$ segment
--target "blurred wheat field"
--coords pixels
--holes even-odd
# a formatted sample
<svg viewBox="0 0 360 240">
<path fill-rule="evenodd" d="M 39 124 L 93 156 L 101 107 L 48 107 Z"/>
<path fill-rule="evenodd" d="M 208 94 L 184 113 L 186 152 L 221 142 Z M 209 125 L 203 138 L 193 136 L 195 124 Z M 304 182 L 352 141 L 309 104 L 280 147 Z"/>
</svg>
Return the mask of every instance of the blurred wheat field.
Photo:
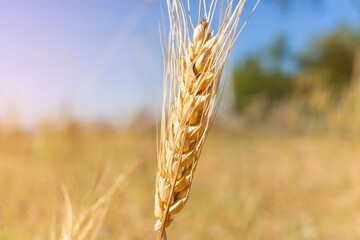
<svg viewBox="0 0 360 240">
<path fill-rule="evenodd" d="M 360 239 L 360 168 L 358 163 L 360 152 L 358 139 L 331 134 L 291 134 L 246 132 L 240 135 L 230 134 L 214 129 L 205 145 L 186 210 L 178 214 L 178 220 L 169 229 L 169 233 L 176 239 Z M 121 190 L 115 195 L 99 235 L 99 239 L 142 239 L 155 237 L 152 227 L 154 222 L 153 210 L 154 175 L 156 164 L 156 149 L 155 130 L 144 133 L 112 129 L 92 130 L 82 126 L 59 131 L 49 128 L 40 129 L 32 133 L 19 132 L 10 134 L 1 133 L 0 142 L 0 239 L 48 239 L 52 224 L 60 225 L 64 202 L 60 187 L 63 183 L 68 189 L 75 211 L 83 206 L 95 184 L 97 176 L 103 172 L 111 179 L 127 169 L 131 163 L 136 163 L 136 169 L 127 178 Z"/>
</svg>

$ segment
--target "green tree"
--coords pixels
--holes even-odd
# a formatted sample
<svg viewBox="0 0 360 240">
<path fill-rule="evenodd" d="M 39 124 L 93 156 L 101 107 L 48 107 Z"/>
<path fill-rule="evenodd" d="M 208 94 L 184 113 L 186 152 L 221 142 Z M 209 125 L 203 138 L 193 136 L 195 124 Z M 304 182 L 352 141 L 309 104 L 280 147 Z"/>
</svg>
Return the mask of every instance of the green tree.
<svg viewBox="0 0 360 240">
<path fill-rule="evenodd" d="M 334 93 L 340 93 L 344 87 L 350 84 L 353 68 L 353 64 L 355 56 L 355 50 L 357 45 L 360 41 L 359 35 L 357 34 L 355 30 L 349 27 L 344 26 L 327 35 L 314 39 L 308 48 L 298 58 L 298 62 L 301 70 L 309 75 L 321 76 L 320 80 L 324 81 L 324 84 L 332 89 Z"/>
<path fill-rule="evenodd" d="M 279 100 L 288 95 L 291 91 L 291 82 L 289 79 L 289 77 L 279 70 L 268 72 L 263 69 L 255 58 L 249 58 L 243 63 L 241 67 L 235 70 L 234 77 L 235 105 L 236 112 L 241 112 L 251 102 L 260 98 L 265 99 L 270 103 Z"/>
</svg>

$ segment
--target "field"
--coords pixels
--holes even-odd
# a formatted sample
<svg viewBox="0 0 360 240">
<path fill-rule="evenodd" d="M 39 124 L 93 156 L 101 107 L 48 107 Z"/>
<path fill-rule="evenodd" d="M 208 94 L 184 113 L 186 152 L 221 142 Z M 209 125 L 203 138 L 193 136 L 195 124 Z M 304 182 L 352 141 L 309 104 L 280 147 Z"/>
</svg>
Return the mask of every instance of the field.
<svg viewBox="0 0 360 240">
<path fill-rule="evenodd" d="M 360 239 L 360 166 L 358 162 L 360 155 L 359 141 L 353 138 L 329 134 L 290 134 L 247 132 L 239 135 L 221 132 L 214 128 L 209 137 L 202 154 L 192 188 L 190 199 L 183 211 L 178 214 L 168 231 L 168 235 L 172 239 Z M 153 225 L 155 221 L 153 210 L 154 181 L 156 162 L 156 134 L 152 131 L 144 133 L 110 129 L 94 130 L 90 128 L 79 128 L 64 130 L 54 130 L 45 128 L 31 133 L 0 134 L 0 239 L 48 239 L 53 227 L 60 228 L 65 210 L 61 188 L 62 184 L 68 189 L 76 214 L 97 192 L 93 190 L 100 176 L 105 176 L 109 185 L 116 176 L 127 171 L 134 163 L 136 166 L 114 197 L 104 223 L 100 231 L 99 239 L 154 239 Z"/>
</svg>

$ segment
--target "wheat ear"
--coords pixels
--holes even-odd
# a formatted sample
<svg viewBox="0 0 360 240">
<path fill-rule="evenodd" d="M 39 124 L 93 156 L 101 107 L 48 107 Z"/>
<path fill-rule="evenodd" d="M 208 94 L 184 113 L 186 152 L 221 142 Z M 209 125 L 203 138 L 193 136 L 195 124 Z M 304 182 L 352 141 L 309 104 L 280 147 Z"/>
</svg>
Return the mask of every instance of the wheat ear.
<svg viewBox="0 0 360 240">
<path fill-rule="evenodd" d="M 158 219 L 155 225 L 155 231 L 157 231 L 157 239 L 166 239 L 166 233 L 165 228 L 171 223 L 174 214 L 178 213 L 183 207 L 188 199 L 194 174 L 203 145 L 206 138 L 215 112 L 218 89 L 224 66 L 227 57 L 242 28 L 238 29 L 239 20 L 246 0 L 240 0 L 235 4 L 231 0 L 225 9 L 216 34 L 211 31 L 211 26 L 217 4 L 216 0 L 212 1 L 208 10 L 200 4 L 199 9 L 203 9 L 205 18 L 199 21 L 193 32 L 193 36 L 190 40 L 188 29 L 188 16 L 183 5 L 180 0 L 167 1 L 170 24 L 170 30 L 166 48 L 166 67 L 164 75 L 164 97 L 160 137 L 158 145 L 158 165 L 156 177 L 155 207 L 154 214 Z"/>
</svg>

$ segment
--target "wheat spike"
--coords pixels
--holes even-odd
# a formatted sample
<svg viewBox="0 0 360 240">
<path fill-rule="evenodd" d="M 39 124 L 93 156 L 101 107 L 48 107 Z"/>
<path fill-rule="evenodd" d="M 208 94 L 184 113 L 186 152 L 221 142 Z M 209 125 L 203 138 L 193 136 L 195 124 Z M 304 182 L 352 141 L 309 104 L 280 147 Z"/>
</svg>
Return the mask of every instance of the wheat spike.
<svg viewBox="0 0 360 240">
<path fill-rule="evenodd" d="M 181 1 L 177 0 L 168 0 L 167 5 L 169 14 L 170 26 L 169 38 L 166 46 L 167 64 L 165 72 L 164 99 L 160 138 L 158 146 L 158 165 L 156 177 L 156 185 L 154 214 L 158 219 L 155 225 L 155 230 L 158 234 L 156 239 L 166 239 L 165 229 L 172 221 L 173 215 L 181 211 L 188 199 L 194 174 L 204 142 L 207 136 L 216 107 L 217 94 L 225 62 L 230 50 L 242 29 L 238 29 L 239 20 L 246 0 L 241 0 L 234 4 L 231 0 L 225 9 L 224 14 L 216 34 L 211 31 L 211 25 L 215 12 L 217 1 L 213 0 L 208 11 L 204 5 L 205 18 L 199 21 L 193 32 L 191 39 L 188 32 L 188 19 Z M 199 9 L 202 9 L 200 0 Z"/>
</svg>

